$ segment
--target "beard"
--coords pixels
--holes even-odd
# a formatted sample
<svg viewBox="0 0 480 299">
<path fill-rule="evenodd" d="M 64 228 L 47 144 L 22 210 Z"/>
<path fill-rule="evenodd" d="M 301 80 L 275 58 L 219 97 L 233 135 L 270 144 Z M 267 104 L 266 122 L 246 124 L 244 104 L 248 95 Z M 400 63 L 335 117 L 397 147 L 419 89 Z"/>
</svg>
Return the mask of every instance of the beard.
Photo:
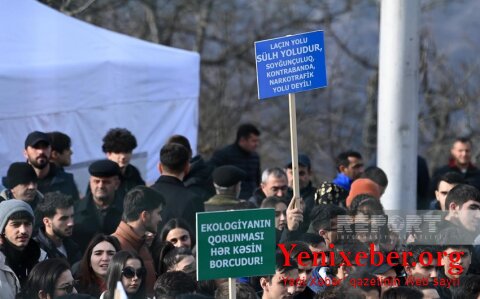
<svg viewBox="0 0 480 299">
<path fill-rule="evenodd" d="M 72 235 L 72 231 L 74 230 L 70 229 L 69 228 L 70 233 L 65 233 L 64 231 L 60 230 L 55 227 L 53 227 L 52 230 L 55 236 L 59 237 L 61 239 L 65 239 L 63 238 L 70 237 Z"/>
<path fill-rule="evenodd" d="M 33 159 L 29 158 L 28 160 L 31 165 L 35 168 L 40 169 L 44 169 L 49 163 L 49 159 L 45 155 L 41 155 L 35 159 Z"/>
</svg>

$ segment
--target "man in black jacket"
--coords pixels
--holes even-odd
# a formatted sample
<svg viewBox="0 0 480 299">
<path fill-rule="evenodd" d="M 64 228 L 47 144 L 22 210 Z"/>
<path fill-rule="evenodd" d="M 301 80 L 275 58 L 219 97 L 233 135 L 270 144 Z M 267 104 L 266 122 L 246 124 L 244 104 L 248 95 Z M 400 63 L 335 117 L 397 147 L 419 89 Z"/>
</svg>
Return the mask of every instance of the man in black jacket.
<svg viewBox="0 0 480 299">
<path fill-rule="evenodd" d="M 38 242 L 40 246 L 46 253 L 48 258 L 64 258 L 72 265 L 81 259 L 81 254 L 77 245 L 71 237 L 73 232 L 74 220 L 74 204 L 72 198 L 58 192 L 51 192 L 44 195 L 44 201 L 39 204 L 37 210 L 37 215 L 43 223 L 43 227 L 39 228 L 37 236 L 34 239 Z"/>
<path fill-rule="evenodd" d="M 76 202 L 74 210 L 75 210 L 74 222 L 75 222 L 73 233 L 74 239 L 80 247 L 82 253 L 91 239 L 96 233 L 111 234 L 116 230 L 121 220 L 123 209 L 123 198 L 118 195 L 116 191 L 119 185 L 119 179 L 120 171 L 117 163 L 106 159 L 94 162 L 89 166 L 90 180 L 89 182 L 91 191 L 83 200 Z"/>
<path fill-rule="evenodd" d="M 253 124 L 243 124 L 238 128 L 235 143 L 227 146 L 215 152 L 210 161 L 215 167 L 226 165 L 232 165 L 238 167 L 246 172 L 247 175 L 243 181 L 239 198 L 242 199 L 246 199 L 250 198 L 255 190 L 260 184 L 261 175 L 260 164 L 260 158 L 256 151 L 260 141 L 260 132 Z"/>
<path fill-rule="evenodd" d="M 49 137 L 46 133 L 35 131 L 28 135 L 25 141 L 24 157 L 26 158 L 28 163 L 33 167 L 38 178 L 38 190 L 43 194 L 50 192 L 58 191 L 72 197 L 75 201 L 79 199 L 79 195 L 78 190 L 73 179 L 73 175 L 60 170 L 54 163 L 50 163 L 49 161 L 51 153 L 51 142 Z"/>
<path fill-rule="evenodd" d="M 189 171 L 189 155 L 188 151 L 183 145 L 175 143 L 170 143 L 163 146 L 160 152 L 160 162 L 158 166 L 161 175 L 152 188 L 158 191 L 165 199 L 166 203 L 165 207 L 162 211 L 162 220 L 161 226 L 173 218 L 182 218 L 188 222 L 192 228 L 195 228 L 195 213 L 203 210 L 203 202 L 201 198 L 187 189 L 184 185 L 182 181 L 184 177 Z"/>
</svg>

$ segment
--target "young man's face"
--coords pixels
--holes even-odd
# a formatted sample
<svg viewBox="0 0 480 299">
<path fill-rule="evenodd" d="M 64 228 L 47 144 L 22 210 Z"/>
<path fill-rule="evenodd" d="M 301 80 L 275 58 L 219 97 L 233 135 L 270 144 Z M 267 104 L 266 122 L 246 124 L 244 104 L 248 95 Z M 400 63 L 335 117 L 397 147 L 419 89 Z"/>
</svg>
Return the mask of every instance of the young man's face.
<svg viewBox="0 0 480 299">
<path fill-rule="evenodd" d="M 73 152 L 70 147 L 69 149 L 66 149 L 61 153 L 52 150 L 52 155 L 51 160 L 54 160 L 56 164 L 57 164 L 63 167 L 66 167 L 71 165 L 71 157 L 73 153 Z"/>
<path fill-rule="evenodd" d="M 446 255 L 442 256 L 442 263 L 444 266 L 444 273 L 447 277 L 452 278 L 458 278 L 465 275 L 470 267 L 471 261 L 471 254 L 468 248 L 447 248 L 445 251 Z M 460 269 L 462 271 L 460 274 Z"/>
<path fill-rule="evenodd" d="M 56 209 L 56 214 L 51 218 L 45 217 L 43 221 L 44 221 L 45 229 L 49 235 L 53 235 L 59 239 L 63 239 L 71 236 L 73 232 L 74 220 L 74 210 L 73 206 L 65 209 Z"/>
<path fill-rule="evenodd" d="M 299 276 L 299 282 L 297 286 L 296 292 L 299 293 L 303 292 L 307 286 L 310 280 L 312 272 L 313 264 L 311 260 L 302 263 L 306 266 L 299 265 L 301 264 L 298 265 L 299 269 L 298 268 Z"/>
<path fill-rule="evenodd" d="M 293 270 L 282 273 L 277 271 L 273 277 L 269 281 L 265 278 L 261 278 L 261 285 L 263 290 L 263 294 L 262 299 L 292 299 L 295 293 L 297 287 L 295 283 L 290 283 L 287 279 L 294 279 L 298 278 L 299 273 L 297 269 L 293 269 Z"/>
<path fill-rule="evenodd" d="M 406 266 L 405 269 L 408 275 L 420 279 L 427 279 L 431 282 L 433 282 L 433 279 L 437 277 L 436 266 L 436 264 L 434 264 L 428 265 L 428 259 L 427 257 L 423 257 L 423 264 L 419 262 L 416 262 L 415 266 Z M 435 261 L 435 259 L 432 260 Z M 428 266 L 423 266 L 426 265 Z"/>
<path fill-rule="evenodd" d="M 445 203 L 448 193 L 454 186 L 455 188 L 455 184 L 450 184 L 444 181 L 440 181 L 438 185 L 438 187 L 435 191 L 436 200 L 439 201 L 442 212 L 446 210 Z"/>
<path fill-rule="evenodd" d="M 471 160 L 471 146 L 470 142 L 463 143 L 463 142 L 458 141 L 453 144 L 453 145 L 451 149 L 451 154 L 455 161 L 458 166 L 467 167 Z"/>
<path fill-rule="evenodd" d="M 35 182 L 29 182 L 31 183 L 23 184 L 19 184 L 13 188 L 11 190 L 12 193 L 14 198 L 23 200 L 27 202 L 30 202 L 34 200 L 37 193 L 37 183 Z"/>
<path fill-rule="evenodd" d="M 26 219 L 11 220 L 11 219 L 7 221 L 4 234 L 5 239 L 13 245 L 16 249 L 21 250 L 25 249 L 29 242 L 32 234 L 33 226 L 31 221 Z"/>
<path fill-rule="evenodd" d="M 458 205 L 453 206 L 451 203 L 450 208 L 450 213 L 453 213 L 460 223 L 462 227 L 471 232 L 477 232 L 480 228 L 480 202 L 478 202 L 473 200 L 469 200 L 460 206 Z"/>
<path fill-rule="evenodd" d="M 360 177 L 364 170 L 364 165 L 362 160 L 355 157 L 348 157 L 349 164 L 348 167 L 341 167 L 341 171 L 347 176 L 351 179 L 354 180 Z"/>
<path fill-rule="evenodd" d="M 260 143 L 260 138 L 259 136 L 254 134 L 251 134 L 247 137 L 243 137 L 239 139 L 238 145 L 243 149 L 248 152 L 250 152 L 252 153 L 256 151 Z"/>
<path fill-rule="evenodd" d="M 38 169 L 42 169 L 46 167 L 48 165 L 51 152 L 51 146 L 48 144 L 44 142 L 38 142 L 34 147 L 30 146 L 27 147 L 24 151 L 24 156 L 28 159 L 28 163 L 32 165 L 34 168 Z"/>
<path fill-rule="evenodd" d="M 149 212 L 147 212 L 147 217 L 145 225 L 147 231 L 151 232 L 152 233 L 157 233 L 158 228 L 158 224 L 160 223 L 162 219 L 161 214 L 162 207 L 159 207 Z"/>
<path fill-rule="evenodd" d="M 311 175 L 310 172 L 307 167 L 300 165 L 299 166 L 299 188 L 303 188 L 307 187 L 311 179 Z M 285 170 L 287 174 L 288 182 L 288 186 L 292 188 L 293 188 L 293 173 L 292 168 L 287 168 Z"/>
<path fill-rule="evenodd" d="M 132 156 L 132 152 L 121 153 L 107 152 L 106 155 L 108 159 L 112 161 L 117 163 L 121 169 L 123 169 L 127 166 L 129 165 Z"/>
</svg>

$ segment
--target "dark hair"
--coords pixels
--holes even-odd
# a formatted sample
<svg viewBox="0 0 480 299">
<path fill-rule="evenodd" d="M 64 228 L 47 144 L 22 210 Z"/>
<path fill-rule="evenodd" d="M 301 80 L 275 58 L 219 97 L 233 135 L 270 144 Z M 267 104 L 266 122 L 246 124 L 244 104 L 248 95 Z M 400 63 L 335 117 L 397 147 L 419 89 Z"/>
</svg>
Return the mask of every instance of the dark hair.
<svg viewBox="0 0 480 299">
<path fill-rule="evenodd" d="M 65 271 L 70 270 L 69 264 L 63 259 L 57 258 L 53 258 L 40 262 L 34 266 L 30 273 L 26 282 L 23 287 L 22 297 L 27 298 L 38 298 L 38 292 L 42 290 L 52 298 L 53 298 L 56 286 L 56 283 L 58 279 Z"/>
<path fill-rule="evenodd" d="M 294 259 L 297 260 L 298 255 L 303 252 L 304 252 L 308 253 L 309 259 L 313 261 L 313 254 L 308 246 L 308 244 L 304 242 L 300 241 L 289 241 L 284 244 L 285 248 L 290 252 L 290 256 Z"/>
<path fill-rule="evenodd" d="M 447 250 L 448 248 L 457 250 L 462 251 L 468 250 L 471 255 L 474 251 L 473 245 L 465 243 L 467 242 L 466 236 L 468 234 L 464 229 L 458 226 L 450 226 L 440 231 L 438 238 L 438 245 L 440 245 L 443 251 Z"/>
<path fill-rule="evenodd" d="M 372 196 L 367 194 L 361 194 L 354 197 L 350 206 L 348 210 L 348 214 L 354 216 L 361 212 L 367 215 L 383 215 L 384 211 L 383 207 L 379 200 Z"/>
<path fill-rule="evenodd" d="M 277 250 L 275 254 L 275 268 L 276 272 L 282 273 L 282 274 L 298 268 L 298 265 L 295 259 L 291 258 L 287 261 L 287 258 L 281 251 Z"/>
<path fill-rule="evenodd" d="M 137 142 L 135 136 L 128 130 L 124 128 L 114 128 L 109 130 L 105 136 L 104 135 L 102 149 L 104 153 L 112 152 L 115 153 L 128 153 L 133 151 L 137 146 Z"/>
<path fill-rule="evenodd" d="M 314 229 L 315 232 L 317 232 L 321 229 L 326 229 L 331 228 L 331 220 L 336 219 L 337 216 L 342 215 L 346 215 L 346 210 L 342 208 L 332 204 L 326 204 L 324 205 L 315 206 L 310 215 L 311 222 L 310 227 Z"/>
<path fill-rule="evenodd" d="M 321 236 L 317 234 L 309 233 L 304 233 L 299 237 L 299 241 L 305 242 L 306 243 L 311 246 L 315 246 L 321 243 L 326 243 L 324 238 Z"/>
<path fill-rule="evenodd" d="M 25 220 L 33 223 L 34 218 L 29 212 L 25 211 L 19 211 L 11 214 L 7 220 L 6 224 L 7 223 L 11 220 Z"/>
<path fill-rule="evenodd" d="M 161 149 L 160 154 L 160 161 L 163 167 L 172 172 L 178 174 L 182 172 L 189 161 L 190 155 L 186 147 L 180 144 L 176 143 L 169 143 L 164 145 Z"/>
<path fill-rule="evenodd" d="M 357 158 L 358 159 L 362 159 L 362 158 L 361 154 L 355 151 L 350 150 L 341 153 L 337 156 L 335 162 L 337 170 L 340 171 L 340 166 L 348 167 L 350 162 L 349 162 L 348 158 L 351 157 Z"/>
<path fill-rule="evenodd" d="M 189 233 L 191 241 L 191 247 L 190 249 L 194 247 L 195 245 L 195 235 L 189 224 L 182 218 L 172 218 L 164 225 L 159 235 L 160 237 L 160 241 L 166 241 L 167 236 L 170 231 L 176 228 L 180 228 L 185 230 Z"/>
<path fill-rule="evenodd" d="M 58 131 L 53 131 L 55 132 L 50 132 L 46 133 L 49 137 L 52 151 L 55 151 L 61 154 L 62 153 L 66 150 L 70 149 L 71 147 L 71 138 L 67 135 L 63 133 Z"/>
<path fill-rule="evenodd" d="M 428 252 L 432 254 L 433 256 L 437 251 L 441 251 L 439 246 L 434 246 L 430 245 L 430 246 L 425 245 L 409 244 L 407 246 L 405 251 L 407 252 L 406 257 L 407 262 L 411 265 L 413 265 L 413 263 L 423 262 L 424 261 L 420 261 L 420 255 L 424 252 Z"/>
<path fill-rule="evenodd" d="M 366 169 L 365 170 L 360 177 L 363 178 L 367 178 L 378 184 L 380 186 L 386 188 L 388 184 L 388 179 L 386 173 L 380 168 L 376 166 L 371 166 Z"/>
<path fill-rule="evenodd" d="M 161 274 L 156 281 L 154 285 L 155 299 L 170 298 L 183 294 L 192 293 L 196 291 L 196 283 L 193 277 L 184 272 L 180 271 L 172 271 Z"/>
<path fill-rule="evenodd" d="M 362 279 L 364 281 L 368 280 L 369 282 L 373 280 L 376 281 L 377 277 L 367 271 L 363 270 L 358 271 L 358 270 L 351 273 L 348 277 L 348 279 L 344 280 L 344 284 L 353 279 L 354 280 Z M 358 286 L 357 287 L 363 291 L 368 292 L 373 290 L 378 292 L 379 297 L 381 293 L 381 287 L 379 284 L 375 283 L 374 284 L 366 283 L 367 284 L 361 283 L 363 284 L 358 284 Z"/>
<path fill-rule="evenodd" d="M 248 124 L 243 124 L 238 127 L 237 132 L 235 143 L 238 143 L 241 138 L 249 138 L 251 134 L 258 136 L 260 136 L 261 133 L 260 132 L 253 124 L 250 124 L 246 123 Z"/>
<path fill-rule="evenodd" d="M 444 174 L 439 178 L 436 188 L 438 191 L 439 183 L 443 181 L 449 184 L 456 185 L 465 183 L 465 180 L 462 174 L 455 172 L 451 171 Z"/>
<path fill-rule="evenodd" d="M 236 283 L 236 298 L 239 299 L 257 299 L 257 296 L 255 290 L 251 285 L 244 283 Z M 228 282 L 224 282 L 220 284 L 215 292 L 215 299 L 229 299 L 229 286 Z"/>
<path fill-rule="evenodd" d="M 419 299 L 425 298 L 422 292 L 416 289 L 409 287 L 403 286 L 399 286 L 399 287 L 387 289 L 382 295 L 381 299 L 408 299 L 412 298 Z"/>
<path fill-rule="evenodd" d="M 190 156 L 192 155 L 192 151 L 191 146 L 189 141 L 185 136 L 181 135 L 173 135 L 168 139 L 166 143 L 168 144 L 171 143 L 175 143 L 183 145 L 189 152 Z"/>
<path fill-rule="evenodd" d="M 478 275 L 469 275 L 460 278 L 459 287 L 456 287 L 451 289 L 452 293 L 452 298 L 457 299 L 466 299 L 477 298 L 480 294 L 480 276 Z"/>
<path fill-rule="evenodd" d="M 37 206 L 36 211 L 39 218 L 42 219 L 45 217 L 51 218 L 55 216 L 57 209 L 67 209 L 74 206 L 74 202 L 71 196 L 55 191 L 57 192 L 49 192 L 44 195 L 44 199 Z"/>
<path fill-rule="evenodd" d="M 144 186 L 137 186 L 132 189 L 125 195 L 123 204 L 124 208 L 123 217 L 126 222 L 134 221 L 139 219 L 141 213 L 144 211 L 150 212 L 162 206 L 165 206 L 165 201 L 162 195 L 157 191 L 151 188 Z"/>
<path fill-rule="evenodd" d="M 193 254 L 190 249 L 182 247 L 174 247 L 170 242 L 164 242 L 164 247 L 160 248 L 158 257 L 157 261 L 157 272 L 159 275 L 165 273 L 173 268 L 177 264 L 182 261 L 185 257 L 192 256 L 193 258 Z"/>
<path fill-rule="evenodd" d="M 266 197 L 262 202 L 260 206 L 260 208 L 275 208 L 277 204 L 283 203 L 287 205 L 288 207 L 288 204 L 281 198 L 277 196 L 269 196 L 271 197 Z"/>
<path fill-rule="evenodd" d="M 453 143 L 453 144 L 458 142 L 463 143 L 470 143 L 471 145 L 471 141 L 470 137 L 464 136 L 460 136 L 462 137 L 456 137 Z"/>
<path fill-rule="evenodd" d="M 454 203 L 460 207 L 469 200 L 473 200 L 480 203 L 480 191 L 476 188 L 470 185 L 464 184 L 458 184 L 449 191 L 446 198 L 445 206 L 448 211 L 451 203 Z"/>
<path fill-rule="evenodd" d="M 121 250 L 121 246 L 117 238 L 109 235 L 97 234 L 92 238 L 87 247 L 82 258 L 79 263 L 79 268 L 78 275 L 76 275 L 79 280 L 79 291 L 82 292 L 94 295 L 94 296 L 99 297 L 102 292 L 97 282 L 97 277 L 92 268 L 91 263 L 91 258 L 93 250 L 95 246 L 102 242 L 106 242 L 110 243 L 114 247 L 117 252 Z"/>
<path fill-rule="evenodd" d="M 118 280 L 121 282 L 122 272 L 128 259 L 136 259 L 140 261 L 141 267 L 145 267 L 142 259 L 139 255 L 134 252 L 130 251 L 118 251 L 113 257 L 108 267 L 107 274 L 107 280 L 106 282 L 107 290 L 104 297 L 106 299 L 113 299 Z M 144 299 L 146 296 L 146 276 L 142 278 L 140 286 L 135 295 L 128 298 L 135 299 Z"/>
</svg>

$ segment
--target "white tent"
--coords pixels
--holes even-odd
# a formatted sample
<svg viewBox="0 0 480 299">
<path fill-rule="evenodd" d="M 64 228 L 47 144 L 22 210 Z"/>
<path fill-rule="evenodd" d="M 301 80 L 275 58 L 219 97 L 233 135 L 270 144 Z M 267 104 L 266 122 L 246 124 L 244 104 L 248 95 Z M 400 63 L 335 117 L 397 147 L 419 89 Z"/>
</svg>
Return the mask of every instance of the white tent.
<svg viewBox="0 0 480 299">
<path fill-rule="evenodd" d="M 198 120 L 199 70 L 199 54 L 150 43 L 103 29 L 67 16 L 33 0 L 0 0 L 0 176 L 4 176 L 10 163 L 24 160 L 23 151 L 25 137 L 32 131 L 61 131 L 69 135 L 73 142 L 73 168 L 84 168 L 90 161 L 105 157 L 101 149 L 102 139 L 109 128 L 120 127 L 129 129 L 137 138 L 138 146 L 134 151 L 134 164 L 140 169 L 144 178 L 151 183 L 159 176 L 156 168 L 159 158 L 159 150 L 169 136 L 173 134 L 182 134 L 190 140 L 192 148 L 196 148 Z"/>
</svg>

